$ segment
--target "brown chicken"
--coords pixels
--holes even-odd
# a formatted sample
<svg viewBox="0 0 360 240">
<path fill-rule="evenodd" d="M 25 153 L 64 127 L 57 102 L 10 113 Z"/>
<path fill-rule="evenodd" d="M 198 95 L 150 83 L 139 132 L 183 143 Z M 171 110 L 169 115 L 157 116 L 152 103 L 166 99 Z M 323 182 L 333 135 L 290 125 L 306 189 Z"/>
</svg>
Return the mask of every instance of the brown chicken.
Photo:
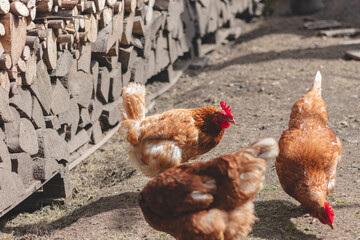
<svg viewBox="0 0 360 240">
<path fill-rule="evenodd" d="M 175 109 L 148 117 L 145 117 L 145 86 L 135 83 L 131 83 L 123 89 L 123 103 L 122 120 L 119 131 L 120 133 L 125 135 L 126 139 L 130 144 L 129 157 L 133 164 L 146 176 L 153 177 L 166 169 L 195 158 L 209 151 L 219 143 L 223 136 L 225 129 L 229 127 L 231 123 L 235 123 L 230 107 L 223 102 L 220 103 L 221 107 L 209 106 L 196 109 Z"/>
<path fill-rule="evenodd" d="M 166 170 L 154 178 L 144 187 L 139 196 L 139 204 L 146 220 L 153 228 L 170 234 L 178 240 L 211 240 L 224 239 L 231 240 L 246 236 L 252 229 L 252 225 L 257 219 L 254 215 L 254 209 L 253 200 L 258 190 L 262 188 L 264 180 L 263 174 L 266 166 L 265 160 L 275 159 L 279 152 L 277 142 L 272 138 L 264 138 L 256 142 L 249 147 L 232 154 L 225 155 L 206 162 L 202 162 L 183 164 L 177 167 Z"/>
<path fill-rule="evenodd" d="M 341 142 L 335 135 L 332 129 L 327 126 L 328 119 L 326 107 L 321 95 L 321 75 L 318 71 L 312 86 L 308 91 L 306 95 L 301 98 L 293 105 L 289 123 L 289 129 L 283 132 L 279 144 L 280 152 L 275 163 L 278 176 L 283 189 L 288 194 L 299 202 L 312 217 L 319 219 L 321 223 L 327 224 L 333 229 L 334 212 L 328 202 L 326 202 L 326 197 L 335 187 L 336 169 L 337 165 L 341 160 Z"/>
</svg>

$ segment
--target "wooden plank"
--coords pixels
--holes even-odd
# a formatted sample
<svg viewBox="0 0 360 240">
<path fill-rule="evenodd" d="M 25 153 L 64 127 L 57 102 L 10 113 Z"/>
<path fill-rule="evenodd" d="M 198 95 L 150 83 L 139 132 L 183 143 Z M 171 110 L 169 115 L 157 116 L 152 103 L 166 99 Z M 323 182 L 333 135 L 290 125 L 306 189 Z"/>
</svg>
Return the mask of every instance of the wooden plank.
<svg viewBox="0 0 360 240">
<path fill-rule="evenodd" d="M 360 60 L 360 50 L 356 49 L 358 50 L 349 50 L 345 52 L 345 56 L 352 59 L 356 60 Z"/>
<path fill-rule="evenodd" d="M 342 25 L 341 23 L 335 20 L 318 20 L 314 21 L 311 21 L 304 23 L 304 27 L 305 29 L 314 30 L 321 30 L 325 29 L 341 27 Z"/>
</svg>

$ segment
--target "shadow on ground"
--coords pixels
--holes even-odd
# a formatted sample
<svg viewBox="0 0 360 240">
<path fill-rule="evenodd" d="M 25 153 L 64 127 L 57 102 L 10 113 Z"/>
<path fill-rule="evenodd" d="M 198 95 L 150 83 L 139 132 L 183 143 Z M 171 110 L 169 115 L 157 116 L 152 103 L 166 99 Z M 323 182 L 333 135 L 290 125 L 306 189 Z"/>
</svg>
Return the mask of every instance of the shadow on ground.
<svg viewBox="0 0 360 240">
<path fill-rule="evenodd" d="M 15 236 L 21 236 L 30 232 L 34 229 L 42 228 L 44 234 L 48 234 L 56 230 L 65 228 L 80 219 L 90 217 L 104 212 L 111 211 L 115 209 L 124 209 L 133 208 L 138 206 L 138 198 L 139 192 L 126 192 L 118 195 L 113 196 L 103 197 L 85 206 L 78 208 L 57 220 L 52 222 L 41 222 L 34 224 L 26 224 L 16 227 L 4 227 L 0 225 L 0 231 L 6 233 L 11 233 Z M 132 217 L 127 218 L 131 221 Z M 4 221 L 8 221 L 5 218 Z M 138 221 L 136 218 L 134 221 Z M 129 224 L 135 224 L 134 222 Z"/>
<path fill-rule="evenodd" d="M 315 236 L 316 235 L 308 234 L 298 230 L 296 226 L 290 219 L 295 218 L 302 216 L 306 214 L 305 210 L 301 208 L 297 208 L 298 206 L 289 201 L 277 200 L 271 200 L 267 201 L 259 201 L 255 202 L 255 210 L 257 217 L 261 219 L 256 222 L 250 235 L 256 237 L 268 239 L 304 239 L 311 240 L 320 239 Z"/>
</svg>

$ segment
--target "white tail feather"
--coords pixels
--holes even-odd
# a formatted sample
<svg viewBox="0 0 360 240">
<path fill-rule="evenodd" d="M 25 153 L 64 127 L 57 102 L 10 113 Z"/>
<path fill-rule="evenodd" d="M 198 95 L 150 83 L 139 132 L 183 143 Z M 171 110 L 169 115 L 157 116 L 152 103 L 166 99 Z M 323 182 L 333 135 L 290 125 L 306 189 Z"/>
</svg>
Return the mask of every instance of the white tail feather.
<svg viewBox="0 0 360 240">
<path fill-rule="evenodd" d="M 128 86 L 123 88 L 123 94 L 122 92 L 123 102 L 123 112 L 122 114 L 123 120 L 129 119 L 130 120 L 143 120 L 145 117 L 145 86 L 142 85 L 138 83 L 133 82 L 128 84 Z"/>
</svg>

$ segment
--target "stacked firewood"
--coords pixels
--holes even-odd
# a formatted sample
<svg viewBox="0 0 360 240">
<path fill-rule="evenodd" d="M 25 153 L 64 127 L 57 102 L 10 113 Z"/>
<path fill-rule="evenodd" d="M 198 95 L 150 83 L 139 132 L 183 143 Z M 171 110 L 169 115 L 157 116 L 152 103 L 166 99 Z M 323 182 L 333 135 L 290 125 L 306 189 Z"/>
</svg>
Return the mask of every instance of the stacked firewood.
<svg viewBox="0 0 360 240">
<path fill-rule="evenodd" d="M 117 125 L 120 120 L 119 104 L 121 100 L 121 89 L 130 81 L 145 83 L 149 78 L 164 73 L 171 82 L 174 64 L 180 56 L 187 55 L 191 57 L 207 35 L 216 33 L 220 27 L 231 26 L 236 14 L 240 13 L 250 6 L 252 0 L 16 0 L 12 1 L 0 0 L 0 216 L 16 205 L 44 184 L 43 189 L 47 199 L 70 196 L 71 191 L 69 180 L 69 165 L 83 154 L 91 145 L 100 143 L 105 131 Z"/>
</svg>

